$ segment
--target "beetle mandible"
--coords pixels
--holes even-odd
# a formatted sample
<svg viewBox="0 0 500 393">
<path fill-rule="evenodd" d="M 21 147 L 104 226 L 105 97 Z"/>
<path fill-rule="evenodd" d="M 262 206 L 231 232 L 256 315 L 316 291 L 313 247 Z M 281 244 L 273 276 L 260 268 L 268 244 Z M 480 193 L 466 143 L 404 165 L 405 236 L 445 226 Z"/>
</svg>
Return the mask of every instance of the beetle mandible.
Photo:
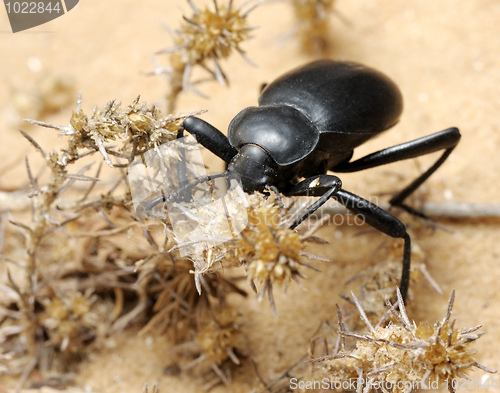
<svg viewBox="0 0 500 393">
<path fill-rule="evenodd" d="M 400 207 L 414 214 L 419 214 L 403 201 L 420 186 L 446 159 L 460 140 L 459 130 L 453 127 L 412 141 L 384 149 L 351 162 L 354 149 L 376 135 L 392 127 L 398 122 L 403 106 L 400 90 L 393 81 L 379 71 L 357 63 L 327 60 L 319 60 L 290 71 L 263 88 L 258 102 L 260 106 L 243 109 L 230 123 L 227 137 L 207 122 L 195 117 L 188 118 L 183 123 L 178 137 L 183 137 L 183 129 L 195 136 L 199 142 L 227 163 L 227 175 L 240 177 L 243 190 L 249 193 L 277 189 L 286 196 L 320 196 L 293 224 L 293 229 L 314 212 L 330 198 L 335 199 L 354 213 L 362 215 L 367 223 L 388 236 L 404 239 L 403 266 L 399 289 L 406 300 L 409 285 L 411 256 L 411 241 L 404 224 L 390 213 L 363 198 L 343 189 L 339 178 L 326 172 L 346 173 L 363 170 L 444 150 L 439 159 L 430 167 L 390 200 L 390 205 Z"/>
</svg>

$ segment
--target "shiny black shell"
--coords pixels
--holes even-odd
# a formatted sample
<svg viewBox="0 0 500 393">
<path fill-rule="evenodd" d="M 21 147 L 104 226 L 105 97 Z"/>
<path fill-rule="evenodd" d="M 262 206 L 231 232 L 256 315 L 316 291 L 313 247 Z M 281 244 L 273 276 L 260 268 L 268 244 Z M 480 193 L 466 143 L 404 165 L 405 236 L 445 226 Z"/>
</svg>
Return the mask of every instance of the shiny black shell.
<svg viewBox="0 0 500 393">
<path fill-rule="evenodd" d="M 283 75 L 264 88 L 259 99 L 259 107 L 246 108 L 233 119 L 227 132 L 230 144 L 238 148 L 246 144 L 255 144 L 265 150 L 281 166 L 293 164 L 305 158 L 314 151 L 318 151 L 345 156 L 355 148 L 370 138 L 393 126 L 398 122 L 403 106 L 400 90 L 393 81 L 379 71 L 357 63 L 326 60 L 319 60 L 293 70 Z"/>
</svg>

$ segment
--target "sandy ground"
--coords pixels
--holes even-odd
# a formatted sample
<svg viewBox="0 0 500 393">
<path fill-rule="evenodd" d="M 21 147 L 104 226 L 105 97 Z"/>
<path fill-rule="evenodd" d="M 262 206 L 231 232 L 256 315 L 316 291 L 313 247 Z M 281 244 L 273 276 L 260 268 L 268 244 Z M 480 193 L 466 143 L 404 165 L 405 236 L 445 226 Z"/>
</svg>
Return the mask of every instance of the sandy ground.
<svg viewBox="0 0 500 393">
<path fill-rule="evenodd" d="M 426 184 L 426 200 L 436 202 L 499 203 L 500 137 L 498 118 L 500 111 L 500 4 L 497 0 L 385 1 L 339 1 L 336 7 L 348 23 L 335 16 L 332 20 L 331 39 L 333 43 L 330 58 L 353 60 L 368 64 L 390 75 L 400 85 L 405 101 L 405 110 L 400 122 L 394 129 L 361 147 L 358 156 L 453 126 L 461 128 L 463 139 L 445 165 Z M 151 54 L 172 44 L 161 23 L 176 27 L 182 12 L 189 13 L 188 3 L 176 0 L 139 2 L 130 0 L 115 2 L 85 0 L 65 16 L 25 32 L 11 34 L 5 11 L 0 13 L 1 76 L 0 91 L 1 168 L 9 165 L 18 167 L 1 175 L 0 184 L 4 190 L 25 184 L 23 159 L 26 154 L 36 156 L 16 129 L 21 126 L 45 146 L 61 145 L 54 132 L 15 123 L 13 85 L 19 91 L 32 85 L 40 75 L 32 70 L 42 67 L 42 72 L 73 78 L 74 86 L 83 93 L 83 106 L 87 111 L 114 98 L 129 104 L 139 93 L 144 101 L 161 103 L 168 85 L 159 77 L 146 77 L 144 73 L 153 69 Z M 496 219 L 450 219 L 441 221 L 450 231 L 438 230 L 419 236 L 418 242 L 426 255 L 428 269 L 444 291 L 437 295 L 425 281 L 413 288 L 417 299 L 408 307 L 411 319 L 435 321 L 443 316 L 451 289 L 457 290 L 454 312 L 460 326 L 469 327 L 482 323 L 487 334 L 477 344 L 478 360 L 492 369 L 500 368 L 498 345 L 500 334 L 498 285 L 500 281 L 500 225 Z M 335 305 L 345 279 L 358 273 L 374 262 L 373 253 L 385 236 L 375 233 L 354 237 L 360 229 L 344 226 L 322 228 L 319 235 L 331 241 L 330 245 L 312 250 L 334 259 L 335 263 L 321 266 L 322 274 L 311 272 L 301 288 L 293 284 L 286 295 L 276 290 L 278 317 L 274 317 L 266 303 L 258 304 L 254 296 L 240 307 L 251 323 L 248 333 L 252 356 L 266 381 L 272 381 L 305 353 L 309 339 L 323 319 L 336 323 Z M 296 40 L 284 38 L 295 23 L 287 3 L 275 1 L 261 6 L 250 16 L 251 24 L 260 26 L 253 39 L 242 46 L 259 67 L 251 67 L 237 55 L 222 64 L 231 81 L 230 89 L 209 83 L 201 89 L 211 97 L 206 101 L 189 92 L 182 96 L 177 109 L 181 112 L 208 108 L 205 119 L 223 130 L 238 111 L 257 102 L 258 86 L 291 68 L 311 60 L 311 56 L 301 53 Z M 198 392 L 206 381 L 188 375 L 174 376 L 163 375 L 169 361 L 168 343 L 162 337 L 138 338 L 133 331 L 114 338 L 116 347 L 93 355 L 81 365 L 76 381 L 78 387 L 93 392 L 140 392 L 144 383 L 159 383 L 162 392 Z M 365 196 L 394 191 L 402 185 L 397 173 L 407 182 L 419 172 L 415 162 L 409 162 L 342 177 L 345 188 Z M 233 375 L 231 388 L 217 387 L 213 391 L 259 391 L 263 388 L 248 362 Z M 60 124 L 67 123 L 72 105 L 43 120 Z M 431 159 L 423 158 L 418 161 L 423 168 L 431 163 Z M 471 375 L 477 379 L 485 373 L 481 371 Z"/>
</svg>

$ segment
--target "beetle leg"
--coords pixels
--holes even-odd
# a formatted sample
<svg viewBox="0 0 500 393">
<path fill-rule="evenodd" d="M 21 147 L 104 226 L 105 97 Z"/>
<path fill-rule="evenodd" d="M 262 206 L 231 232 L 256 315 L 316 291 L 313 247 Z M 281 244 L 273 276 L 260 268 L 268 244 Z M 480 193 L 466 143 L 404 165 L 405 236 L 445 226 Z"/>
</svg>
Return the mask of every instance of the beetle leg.
<svg viewBox="0 0 500 393">
<path fill-rule="evenodd" d="M 203 146 L 228 163 L 238 152 L 229 142 L 226 136 L 217 129 L 208 123 L 196 117 L 189 117 L 182 123 L 182 127 L 177 134 L 177 139 L 184 137 L 184 130 L 195 136 L 197 141 Z M 165 201 L 172 196 L 176 196 L 176 201 L 188 202 L 192 197 L 191 189 L 193 185 L 219 177 L 227 175 L 225 172 L 221 175 L 211 176 L 201 179 L 189 185 L 187 165 L 185 154 L 185 150 L 182 146 L 180 149 L 180 158 L 177 169 L 177 173 L 179 185 L 179 190 L 168 196 L 163 195 L 150 201 L 144 202 L 144 209 L 149 210 L 160 203 Z"/>
<path fill-rule="evenodd" d="M 315 175 L 291 187 L 285 194 L 287 196 L 321 196 L 318 200 L 307 208 L 307 210 L 299 217 L 295 221 L 291 228 L 293 229 L 306 219 L 324 204 L 328 199 L 332 197 L 340 190 L 342 185 L 341 181 L 338 177 L 331 175 Z"/>
<path fill-rule="evenodd" d="M 180 159 L 177 164 L 177 173 L 179 188 L 183 187 L 189 183 L 188 176 L 187 161 L 186 163 L 185 150 L 182 146 L 179 148 L 180 154 Z M 184 193 L 180 199 L 183 202 L 189 202 L 192 198 L 192 193 L 188 191 Z M 177 139 L 183 138 L 183 131 L 184 130 L 180 129 L 177 135 Z"/>
<path fill-rule="evenodd" d="M 199 143 L 219 157 L 228 164 L 231 160 L 238 152 L 229 142 L 226 136 L 217 129 L 208 123 L 196 117 L 191 117 L 184 120 L 182 124 L 183 129 L 194 135 Z M 183 137 L 183 132 L 182 128 L 179 132 L 178 137 Z"/>
<path fill-rule="evenodd" d="M 146 211 L 152 209 L 157 205 L 163 202 L 168 202 L 173 201 L 177 202 L 182 201 L 186 201 L 185 195 L 191 196 L 191 194 L 185 194 L 191 191 L 194 187 L 201 183 L 211 181 L 215 179 L 228 176 L 228 172 L 223 172 L 216 174 L 207 176 L 186 184 L 173 193 L 160 196 L 150 200 L 146 199 L 140 203 L 139 207 L 142 211 Z"/>
<path fill-rule="evenodd" d="M 278 203 L 281 212 L 285 211 L 284 210 L 284 206 L 282 198 L 277 187 L 273 185 L 268 185 L 267 184 L 266 189 L 275 193 Z"/>
<path fill-rule="evenodd" d="M 428 169 L 390 200 L 390 204 L 394 206 L 399 206 L 414 214 L 421 215 L 418 212 L 403 204 L 403 201 L 431 176 L 444 162 L 459 142 L 461 136 L 458 128 L 450 128 L 422 138 L 381 150 L 361 158 L 355 161 L 340 164 L 330 169 L 335 172 L 355 172 L 398 161 L 417 157 L 445 149 L 440 158 Z"/>
<path fill-rule="evenodd" d="M 385 210 L 363 198 L 342 189 L 340 179 L 335 176 L 329 175 L 318 175 L 307 179 L 292 187 L 286 194 L 286 196 L 321 196 L 321 198 L 309 207 L 301 216 L 297 218 L 291 228 L 293 229 L 313 213 L 331 197 L 336 200 L 354 213 L 362 216 L 367 224 L 384 233 L 394 238 L 399 238 L 404 239 L 403 265 L 400 283 L 400 290 L 405 301 L 409 286 L 411 262 L 411 240 L 406 230 L 405 226 L 401 221 Z"/>
<path fill-rule="evenodd" d="M 411 240 L 405 226 L 401 221 L 385 210 L 363 198 L 344 190 L 340 190 L 332 197 L 337 201 L 357 215 L 361 215 L 367 223 L 376 229 L 394 238 L 402 238 L 404 242 L 403 260 L 402 273 L 399 287 L 405 304 L 409 286 L 411 262 Z"/>
</svg>

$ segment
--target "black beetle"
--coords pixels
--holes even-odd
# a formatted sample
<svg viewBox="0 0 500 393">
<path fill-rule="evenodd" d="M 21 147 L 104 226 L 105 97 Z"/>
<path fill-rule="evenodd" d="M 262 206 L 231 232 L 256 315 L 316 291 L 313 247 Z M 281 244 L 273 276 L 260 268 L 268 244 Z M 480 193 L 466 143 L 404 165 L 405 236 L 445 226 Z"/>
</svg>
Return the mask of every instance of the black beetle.
<svg viewBox="0 0 500 393">
<path fill-rule="evenodd" d="M 368 224 L 390 236 L 404 239 L 403 269 L 400 285 L 402 296 L 406 299 L 409 283 L 411 258 L 410 238 L 403 223 L 391 214 L 370 202 L 341 188 L 341 179 L 326 172 L 354 172 L 443 150 L 441 157 L 426 171 L 390 200 L 391 205 L 400 207 L 414 214 L 420 214 L 402 202 L 413 192 L 443 163 L 460 140 L 460 134 L 458 128 L 450 128 L 416 140 L 381 150 L 351 162 L 354 148 L 396 124 L 402 111 L 402 96 L 395 83 L 379 71 L 357 63 L 326 60 L 319 60 L 290 71 L 262 89 L 258 107 L 245 108 L 230 123 L 227 137 L 208 123 L 198 118 L 192 117 L 185 120 L 182 125 L 183 129 L 195 136 L 200 143 L 227 163 L 227 173 L 239 176 L 244 191 L 251 193 L 268 189 L 277 189 L 287 196 L 320 196 L 318 200 L 310 206 L 295 222 L 292 227 L 296 227 L 330 198 L 335 199 L 356 214 L 362 214 Z M 147 205 L 159 203 L 161 199 Z M 179 137 L 184 136 L 181 129 Z"/>
</svg>

